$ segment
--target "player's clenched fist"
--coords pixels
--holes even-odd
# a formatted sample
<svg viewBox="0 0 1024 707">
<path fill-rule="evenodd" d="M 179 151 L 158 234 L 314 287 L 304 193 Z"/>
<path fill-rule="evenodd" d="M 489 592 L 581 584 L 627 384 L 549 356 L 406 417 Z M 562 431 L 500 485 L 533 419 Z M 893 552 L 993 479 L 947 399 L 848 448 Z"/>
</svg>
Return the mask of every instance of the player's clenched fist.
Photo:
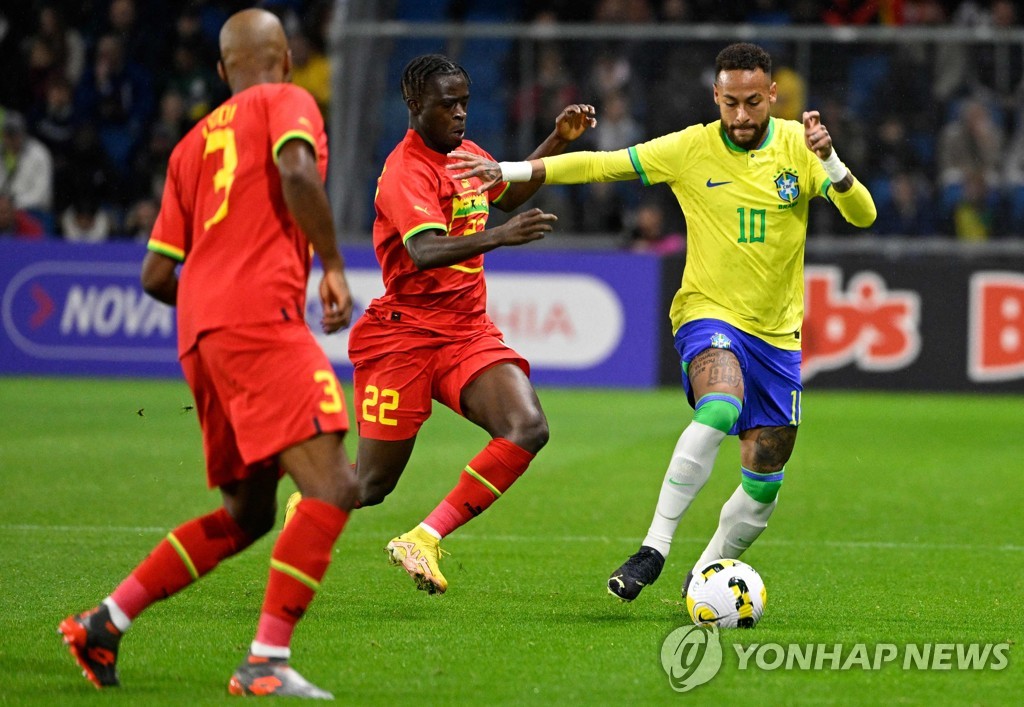
<svg viewBox="0 0 1024 707">
<path fill-rule="evenodd" d="M 808 148 L 814 152 L 822 160 L 826 159 L 832 154 L 832 140 L 827 129 L 820 121 L 820 115 L 818 111 L 805 111 L 802 115 L 802 120 L 805 132 L 805 142 Z"/>
</svg>

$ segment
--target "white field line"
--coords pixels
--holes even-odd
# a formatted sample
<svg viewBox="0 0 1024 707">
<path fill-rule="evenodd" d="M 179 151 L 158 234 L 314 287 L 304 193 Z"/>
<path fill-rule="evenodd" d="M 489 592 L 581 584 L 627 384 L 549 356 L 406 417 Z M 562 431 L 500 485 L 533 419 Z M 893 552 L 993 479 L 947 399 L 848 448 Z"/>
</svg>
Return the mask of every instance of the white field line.
<svg viewBox="0 0 1024 707">
<path fill-rule="evenodd" d="M 1024 545 L 1009 544 L 985 545 L 946 543 L 876 541 L 838 541 L 792 540 L 767 538 L 758 542 L 758 546 L 808 546 L 844 549 L 934 551 L 1003 552 L 1024 552 Z M 574 543 L 603 544 L 620 543 L 631 544 L 637 542 L 637 537 L 619 537 L 580 535 L 540 536 L 516 535 L 484 535 L 468 532 L 458 534 L 456 539 L 478 542 L 529 543 Z M 165 534 L 171 528 L 140 526 L 119 526 L 0 524 L 0 532 L 43 533 L 106 533 L 129 534 Z M 381 534 L 364 531 L 351 531 L 344 533 L 344 537 L 359 539 L 379 538 Z M 703 540 L 684 540 L 675 541 L 682 544 L 704 544 Z"/>
</svg>

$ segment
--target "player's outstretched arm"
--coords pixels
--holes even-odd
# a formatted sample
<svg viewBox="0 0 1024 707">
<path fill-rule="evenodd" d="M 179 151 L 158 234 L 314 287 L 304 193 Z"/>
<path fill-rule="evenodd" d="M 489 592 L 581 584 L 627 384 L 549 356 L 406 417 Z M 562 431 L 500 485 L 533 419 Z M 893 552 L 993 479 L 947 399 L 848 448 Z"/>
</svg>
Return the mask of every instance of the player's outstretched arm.
<svg viewBox="0 0 1024 707">
<path fill-rule="evenodd" d="M 866 228 L 874 222 L 877 215 L 877 211 L 871 195 L 839 158 L 833 146 L 831 137 L 827 129 L 821 122 L 819 111 L 805 111 L 802 116 L 805 133 L 805 144 L 818 158 L 832 183 L 834 203 L 845 219 L 855 226 Z"/>
<path fill-rule="evenodd" d="M 281 177 L 284 198 L 291 214 L 319 257 L 324 273 L 319 290 L 323 311 L 322 328 L 325 333 L 333 333 L 347 326 L 351 319 L 353 303 L 344 272 L 344 261 L 336 243 L 334 224 L 327 197 L 317 166 L 316 157 L 310 144 L 300 139 L 293 139 L 286 142 L 278 153 L 278 167 Z"/>
<path fill-rule="evenodd" d="M 457 172 L 452 177 L 459 179 L 477 177 L 484 181 L 479 191 L 486 191 L 502 181 L 514 182 L 494 206 L 506 211 L 512 211 L 533 195 L 545 179 L 545 168 L 540 158 L 561 154 L 571 142 L 577 139 L 588 129 L 597 126 L 596 111 L 590 104 L 573 104 L 566 107 L 556 119 L 553 132 L 522 163 L 505 163 L 516 166 L 516 175 L 503 174 L 502 165 L 483 156 L 460 150 L 448 154 L 457 161 L 447 165 L 448 169 Z"/>
<path fill-rule="evenodd" d="M 494 206 L 504 211 L 509 212 L 521 205 L 533 195 L 543 183 L 544 173 L 544 166 L 540 158 L 561 154 L 574 141 L 584 134 L 587 129 L 597 127 L 596 109 L 590 104 L 573 104 L 564 108 L 556 118 L 553 131 L 525 160 L 531 164 L 532 178 L 528 181 L 512 183 L 499 200 L 494 202 Z M 536 160 L 539 164 L 539 169 L 532 163 Z"/>
<path fill-rule="evenodd" d="M 515 175 L 504 174 L 500 163 L 481 155 L 461 150 L 454 150 L 447 155 L 455 161 L 446 165 L 446 169 L 454 172 L 453 179 L 466 179 L 477 176 L 483 182 L 479 189 L 483 193 L 503 181 L 514 181 L 536 183 L 537 187 L 545 181 L 545 169 L 542 160 L 535 159 L 520 163 L 505 163 L 522 167 L 522 172 Z"/>
<path fill-rule="evenodd" d="M 405 245 L 414 263 L 419 270 L 424 270 L 458 264 L 475 256 L 502 246 L 522 245 L 543 238 L 545 234 L 552 231 L 556 216 L 535 208 L 513 216 L 505 224 L 469 235 L 453 238 L 447 236 L 438 231 L 425 231 L 409 238 Z"/>
<path fill-rule="evenodd" d="M 485 184 L 493 184 L 499 181 L 516 182 L 541 182 L 549 184 L 580 184 L 634 180 L 641 177 L 634 165 L 629 148 L 607 152 L 591 151 L 579 151 L 521 162 L 496 162 L 465 151 L 454 151 L 448 154 L 455 160 L 446 167 L 456 172 L 455 177 L 480 176 Z"/>
</svg>

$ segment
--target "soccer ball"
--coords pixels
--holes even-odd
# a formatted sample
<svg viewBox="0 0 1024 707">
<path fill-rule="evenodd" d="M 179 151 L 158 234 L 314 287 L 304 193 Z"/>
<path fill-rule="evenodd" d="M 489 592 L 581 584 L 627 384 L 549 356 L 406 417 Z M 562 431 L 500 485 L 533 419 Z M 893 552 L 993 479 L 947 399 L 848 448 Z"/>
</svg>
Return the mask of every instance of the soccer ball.
<svg viewBox="0 0 1024 707">
<path fill-rule="evenodd" d="M 753 628 L 761 618 L 767 601 L 766 589 L 762 579 L 756 570 L 746 563 L 732 559 L 718 559 L 696 568 L 683 590 L 689 617 L 698 625 L 711 625 L 723 628 Z"/>
</svg>

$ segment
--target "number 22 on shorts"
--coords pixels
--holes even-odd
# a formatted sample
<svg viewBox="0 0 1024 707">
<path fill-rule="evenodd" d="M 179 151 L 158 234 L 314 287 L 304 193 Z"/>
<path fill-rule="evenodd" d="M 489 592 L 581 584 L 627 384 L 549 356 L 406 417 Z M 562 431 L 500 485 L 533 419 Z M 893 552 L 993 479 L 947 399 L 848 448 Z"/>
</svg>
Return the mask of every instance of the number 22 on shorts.
<svg viewBox="0 0 1024 707">
<path fill-rule="evenodd" d="M 362 420 L 369 422 L 378 422 L 383 425 L 392 426 L 397 426 L 398 420 L 387 414 L 397 409 L 399 404 L 399 392 L 392 389 L 380 389 L 372 385 L 367 385 L 365 389 L 361 407 Z"/>
</svg>

